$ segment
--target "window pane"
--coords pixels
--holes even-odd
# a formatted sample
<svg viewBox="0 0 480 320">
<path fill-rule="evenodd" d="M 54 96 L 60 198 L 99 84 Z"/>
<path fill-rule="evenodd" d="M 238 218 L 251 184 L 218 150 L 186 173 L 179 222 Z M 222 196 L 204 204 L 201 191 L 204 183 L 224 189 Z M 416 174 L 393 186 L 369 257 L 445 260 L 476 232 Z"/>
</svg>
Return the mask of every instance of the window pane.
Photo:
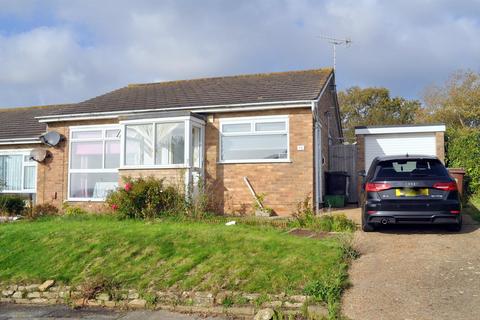
<svg viewBox="0 0 480 320">
<path fill-rule="evenodd" d="M 22 186 L 22 177 L 23 155 L 2 155 L 0 158 L 0 180 L 3 190 L 12 191 L 17 191 L 21 190 Z"/>
<path fill-rule="evenodd" d="M 282 131 L 286 130 L 286 123 L 283 121 L 279 122 L 264 122 L 256 123 L 256 131 Z"/>
<path fill-rule="evenodd" d="M 36 182 L 35 179 L 35 171 L 36 167 L 34 166 L 25 166 L 24 169 L 24 189 L 31 190 L 35 189 Z"/>
<path fill-rule="evenodd" d="M 119 178 L 118 173 L 72 173 L 70 176 L 70 198 L 105 198 L 108 192 L 115 190 L 118 186 L 118 180 Z"/>
<path fill-rule="evenodd" d="M 161 123 L 156 125 L 156 135 L 155 164 L 165 165 L 172 164 L 184 164 L 184 151 L 185 147 L 184 143 L 185 129 L 184 121 L 180 123 Z"/>
<path fill-rule="evenodd" d="M 192 143 L 193 151 L 192 149 L 193 160 L 193 167 L 198 168 L 200 168 L 200 135 L 201 131 L 200 128 L 196 127 L 192 127 Z"/>
<path fill-rule="evenodd" d="M 84 142 L 72 142 L 71 145 L 72 149 L 71 156 L 71 169 L 98 169 L 102 168 L 103 148 L 103 141 L 86 141 Z"/>
<path fill-rule="evenodd" d="M 138 165 L 153 164 L 153 126 L 150 124 L 144 124 L 140 125 L 128 125 L 126 129 L 126 138 L 125 163 L 128 165 Z"/>
<path fill-rule="evenodd" d="M 240 123 L 236 124 L 224 124 L 222 127 L 222 131 L 226 133 L 235 132 L 250 132 L 251 130 L 251 124 L 249 123 Z"/>
<path fill-rule="evenodd" d="M 111 168 L 115 169 L 119 168 L 120 164 L 120 141 L 118 140 L 115 140 L 111 141 L 106 141 L 105 144 L 105 168 Z"/>
<path fill-rule="evenodd" d="M 120 130 L 118 129 L 113 129 L 109 130 L 106 130 L 106 138 L 120 138 L 121 134 L 120 136 Z"/>
<path fill-rule="evenodd" d="M 287 159 L 287 134 L 279 134 L 277 135 L 259 135 L 237 136 L 222 136 L 222 160 L 248 160 L 271 159 Z"/>
<path fill-rule="evenodd" d="M 91 131 L 73 131 L 72 134 L 72 139 L 87 139 L 98 138 L 102 138 L 102 131 L 100 130 L 93 130 Z"/>
</svg>

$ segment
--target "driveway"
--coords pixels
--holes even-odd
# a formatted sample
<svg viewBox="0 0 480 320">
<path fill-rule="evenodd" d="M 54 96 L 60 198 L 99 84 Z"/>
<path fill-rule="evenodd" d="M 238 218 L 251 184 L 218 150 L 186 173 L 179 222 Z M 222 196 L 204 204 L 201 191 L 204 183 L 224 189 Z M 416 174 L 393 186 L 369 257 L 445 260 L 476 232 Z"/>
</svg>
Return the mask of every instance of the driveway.
<svg viewBox="0 0 480 320">
<path fill-rule="evenodd" d="M 385 228 L 379 232 L 371 233 L 356 232 L 355 237 L 356 245 L 361 254 L 360 258 L 354 262 L 349 272 L 352 286 L 344 293 L 342 308 L 343 314 L 352 320 L 361 319 L 393 319 L 480 319 L 480 226 L 468 216 L 464 216 L 464 227 L 460 233 L 447 232 L 445 228 L 428 226 L 402 226 Z M 360 211 L 356 209 L 347 211 L 348 216 L 359 221 Z"/>
<path fill-rule="evenodd" d="M 126 320 L 185 320 L 204 319 L 219 320 L 226 319 L 221 317 L 209 318 L 182 314 L 165 311 L 115 311 L 107 309 L 99 308 L 72 309 L 66 306 L 61 305 L 47 306 L 36 306 L 7 304 L 0 304 L 0 320 L 40 320 L 44 319 L 53 320 Z"/>
</svg>

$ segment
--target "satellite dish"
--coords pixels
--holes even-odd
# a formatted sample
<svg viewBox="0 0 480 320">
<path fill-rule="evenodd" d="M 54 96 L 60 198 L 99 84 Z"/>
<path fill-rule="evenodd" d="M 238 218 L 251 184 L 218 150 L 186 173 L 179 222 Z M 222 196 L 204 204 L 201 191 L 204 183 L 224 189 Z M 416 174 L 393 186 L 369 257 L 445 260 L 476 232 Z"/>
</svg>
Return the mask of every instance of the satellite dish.
<svg viewBox="0 0 480 320">
<path fill-rule="evenodd" d="M 59 142 L 63 140 L 63 136 L 57 132 L 55 131 L 50 131 L 40 136 L 40 140 L 45 144 L 52 147 L 56 146 Z"/>
<path fill-rule="evenodd" d="M 49 155 L 49 154 L 47 150 L 42 148 L 35 148 L 37 149 L 33 149 L 30 153 L 30 159 L 31 159 L 37 162 L 43 162 Z"/>
</svg>

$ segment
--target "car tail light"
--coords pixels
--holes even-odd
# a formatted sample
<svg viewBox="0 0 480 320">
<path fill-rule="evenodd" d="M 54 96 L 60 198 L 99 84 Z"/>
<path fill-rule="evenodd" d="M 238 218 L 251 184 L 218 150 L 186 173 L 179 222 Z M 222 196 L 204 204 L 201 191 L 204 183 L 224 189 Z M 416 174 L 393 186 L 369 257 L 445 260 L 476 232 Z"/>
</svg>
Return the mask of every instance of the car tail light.
<svg viewBox="0 0 480 320">
<path fill-rule="evenodd" d="M 450 213 L 455 214 L 460 214 L 460 210 L 450 210 Z"/>
<path fill-rule="evenodd" d="M 373 210 L 369 210 L 368 209 L 367 214 L 375 214 L 378 212 Z"/>
<path fill-rule="evenodd" d="M 457 190 L 457 186 L 456 182 L 438 182 L 440 183 L 435 183 L 433 186 L 433 188 L 446 191 L 455 191 Z"/>
<path fill-rule="evenodd" d="M 387 190 L 392 188 L 392 186 L 390 184 L 386 183 L 366 183 L 365 188 L 366 191 L 369 192 L 377 192 Z"/>
</svg>

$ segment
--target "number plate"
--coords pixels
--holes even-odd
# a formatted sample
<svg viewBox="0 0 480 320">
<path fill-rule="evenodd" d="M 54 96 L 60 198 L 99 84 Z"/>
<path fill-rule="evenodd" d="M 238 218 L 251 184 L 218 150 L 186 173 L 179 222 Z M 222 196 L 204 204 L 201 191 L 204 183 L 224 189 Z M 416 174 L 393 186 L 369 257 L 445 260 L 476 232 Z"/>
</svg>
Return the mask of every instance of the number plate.
<svg viewBox="0 0 480 320">
<path fill-rule="evenodd" d="M 411 197 L 424 196 L 428 196 L 429 194 L 429 189 L 427 188 L 416 189 L 410 188 L 403 188 L 399 189 L 396 189 L 396 196 L 399 197 Z"/>
</svg>

